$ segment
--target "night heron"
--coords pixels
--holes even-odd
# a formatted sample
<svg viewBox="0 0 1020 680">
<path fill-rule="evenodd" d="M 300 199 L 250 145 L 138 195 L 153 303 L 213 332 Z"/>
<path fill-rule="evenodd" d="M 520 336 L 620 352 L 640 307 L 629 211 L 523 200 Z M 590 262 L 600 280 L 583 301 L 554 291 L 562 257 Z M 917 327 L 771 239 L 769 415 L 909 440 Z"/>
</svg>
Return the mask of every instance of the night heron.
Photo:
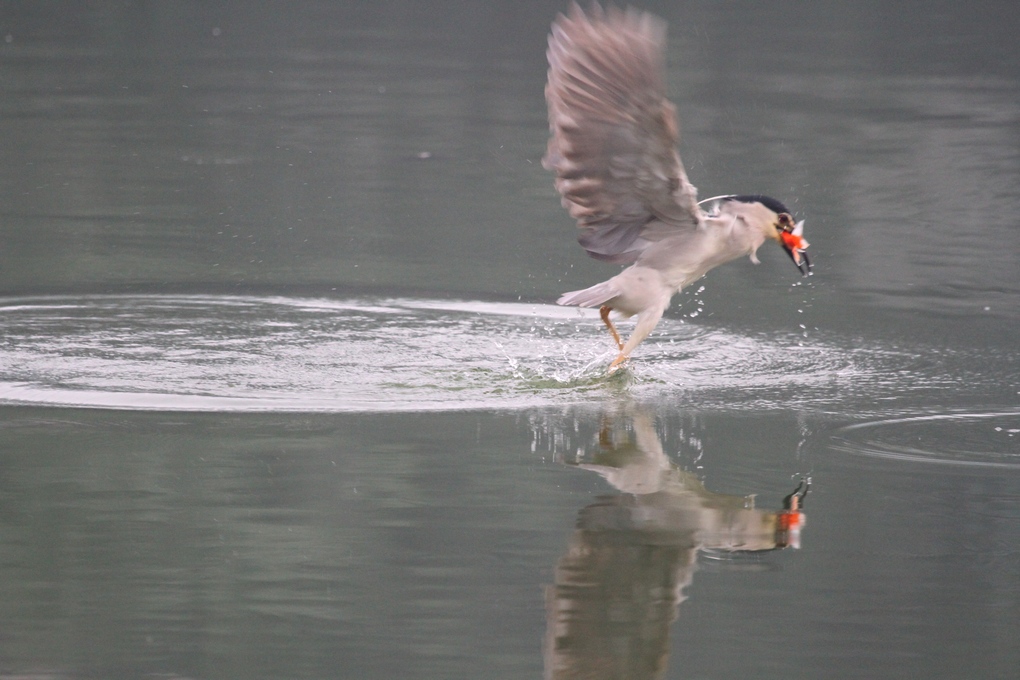
<svg viewBox="0 0 1020 680">
<path fill-rule="evenodd" d="M 579 242 L 591 257 L 615 264 L 630 264 L 620 274 L 586 289 L 563 294 L 557 304 L 596 307 L 620 350 L 609 369 L 615 370 L 654 329 L 675 293 L 717 266 L 746 254 L 757 264 L 756 251 L 768 238 L 780 243 L 803 275 L 810 273 L 802 225 L 780 201 L 764 195 L 726 195 L 698 202 L 676 149 L 679 136 L 675 108 L 665 97 L 664 58 L 666 23 L 654 16 L 634 10 L 602 9 L 596 4 L 587 15 L 574 3 L 567 16 L 560 15 L 552 25 L 547 55 L 550 67 L 546 89 L 551 135 L 543 166 L 556 174 L 555 184 L 570 215 L 577 220 Z M 608 315 L 614 311 L 624 318 L 638 316 L 634 330 L 624 344 Z"/>
</svg>

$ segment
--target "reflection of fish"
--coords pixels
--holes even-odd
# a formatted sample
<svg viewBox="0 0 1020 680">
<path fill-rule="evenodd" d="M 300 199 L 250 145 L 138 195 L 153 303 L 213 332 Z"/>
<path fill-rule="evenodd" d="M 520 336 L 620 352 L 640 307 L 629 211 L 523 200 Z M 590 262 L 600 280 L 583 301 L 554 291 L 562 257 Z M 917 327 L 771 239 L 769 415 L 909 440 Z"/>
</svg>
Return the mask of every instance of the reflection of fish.
<svg viewBox="0 0 1020 680">
<path fill-rule="evenodd" d="M 555 570 L 555 583 L 547 591 L 547 628 L 545 656 L 546 678 L 656 678 L 664 672 L 668 661 L 669 626 L 684 598 L 683 589 L 692 582 L 698 550 L 761 551 L 797 545 L 804 516 L 801 510 L 807 487 L 806 481 L 784 500 L 784 510 L 778 512 L 755 509 L 753 497 L 710 493 L 696 476 L 677 468 L 664 453 L 651 416 L 640 411 L 615 423 L 609 415 L 603 418 L 598 449 L 584 461 L 572 464 L 598 473 L 624 494 L 603 497 L 580 511 L 576 529 Z"/>
<path fill-rule="evenodd" d="M 551 136 L 542 165 L 556 174 L 555 184 L 570 215 L 577 220 L 579 242 L 592 258 L 630 267 L 605 282 L 560 296 L 559 304 L 601 308 L 602 317 L 620 351 L 610 369 L 620 365 L 657 324 L 673 295 L 717 266 L 748 254 L 755 263 L 757 249 L 767 240 L 777 241 L 789 254 L 804 276 L 811 268 L 804 251 L 803 226 L 779 200 L 761 195 L 727 195 L 704 201 L 712 206 L 702 209 L 678 155 L 679 127 L 674 106 L 665 97 L 664 67 L 665 23 L 649 14 L 612 9 L 603 12 L 597 3 L 587 15 L 574 3 L 569 17 L 561 16 L 553 23 L 547 54 L 550 68 L 546 90 Z M 613 311 L 626 318 L 637 315 L 635 330 L 623 344 L 608 314 Z"/>
</svg>

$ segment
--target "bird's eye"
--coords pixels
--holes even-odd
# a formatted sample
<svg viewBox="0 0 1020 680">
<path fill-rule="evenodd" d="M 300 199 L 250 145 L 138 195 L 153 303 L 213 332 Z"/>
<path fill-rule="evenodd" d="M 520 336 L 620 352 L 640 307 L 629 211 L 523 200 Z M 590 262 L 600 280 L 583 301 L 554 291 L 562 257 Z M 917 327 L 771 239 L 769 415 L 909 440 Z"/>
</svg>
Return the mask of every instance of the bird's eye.
<svg viewBox="0 0 1020 680">
<path fill-rule="evenodd" d="M 794 222 L 791 215 L 787 213 L 781 213 L 778 217 L 778 223 L 777 229 L 784 232 L 790 232 L 794 227 Z"/>
</svg>

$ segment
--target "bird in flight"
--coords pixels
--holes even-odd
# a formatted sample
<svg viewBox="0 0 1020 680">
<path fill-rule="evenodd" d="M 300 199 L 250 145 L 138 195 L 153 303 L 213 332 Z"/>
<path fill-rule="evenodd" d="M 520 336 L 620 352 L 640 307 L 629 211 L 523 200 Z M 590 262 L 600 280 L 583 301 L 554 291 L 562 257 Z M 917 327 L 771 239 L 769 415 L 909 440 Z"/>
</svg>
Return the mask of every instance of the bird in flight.
<svg viewBox="0 0 1020 680">
<path fill-rule="evenodd" d="M 568 16 L 561 15 L 553 22 L 547 53 L 549 67 L 546 91 L 551 135 L 542 166 L 555 173 L 555 184 L 564 206 L 577 222 L 579 244 L 595 259 L 629 266 L 616 276 L 588 288 L 563 294 L 557 304 L 600 308 L 600 315 L 620 351 L 609 367 L 612 373 L 654 329 L 674 294 L 715 267 L 746 254 L 757 265 L 756 250 L 768 239 L 782 245 L 803 276 L 811 273 L 802 221 L 798 222 L 780 201 L 764 195 L 724 195 L 698 202 L 678 154 L 679 128 L 674 105 L 665 96 L 664 55 L 666 28 L 661 18 L 635 10 L 601 9 L 596 3 L 587 14 L 573 3 Z M 624 318 L 638 316 L 630 337 L 623 343 L 609 315 L 612 311 Z"/>
</svg>

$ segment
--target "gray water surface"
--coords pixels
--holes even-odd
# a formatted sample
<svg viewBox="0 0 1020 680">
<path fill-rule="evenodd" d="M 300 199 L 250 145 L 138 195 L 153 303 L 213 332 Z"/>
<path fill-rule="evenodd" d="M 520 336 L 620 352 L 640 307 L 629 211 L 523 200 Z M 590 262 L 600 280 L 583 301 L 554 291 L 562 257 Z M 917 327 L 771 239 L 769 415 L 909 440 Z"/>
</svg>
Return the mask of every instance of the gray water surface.
<svg viewBox="0 0 1020 680">
<path fill-rule="evenodd" d="M 586 259 L 540 161 L 548 135 L 543 96 L 546 32 L 561 3 L 46 3 L 4 3 L 0 17 L 0 486 L 0 678 L 455 678 L 1014 677 L 1020 665 L 1020 274 L 1020 53 L 1014 36 L 1020 17 L 1008 3 L 930 3 L 922 10 L 878 4 L 649 3 L 670 25 L 668 88 L 682 118 L 682 158 L 702 197 L 734 192 L 774 194 L 805 219 L 815 275 L 802 280 L 778 248 L 715 270 L 682 294 L 622 372 L 605 373 L 616 351 L 596 314 L 554 306 L 557 295 L 610 277 L 617 269 Z M 800 515 L 783 498 L 811 483 Z"/>
</svg>

